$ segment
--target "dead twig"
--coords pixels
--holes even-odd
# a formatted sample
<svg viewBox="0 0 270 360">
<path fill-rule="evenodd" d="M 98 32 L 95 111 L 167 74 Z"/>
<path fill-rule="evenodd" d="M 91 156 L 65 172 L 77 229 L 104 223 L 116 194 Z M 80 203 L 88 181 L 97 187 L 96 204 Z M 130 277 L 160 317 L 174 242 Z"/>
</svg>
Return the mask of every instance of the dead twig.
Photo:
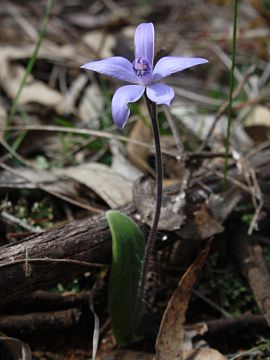
<svg viewBox="0 0 270 360">
<path fill-rule="evenodd" d="M 89 299 L 90 291 L 72 292 L 62 292 L 64 293 L 48 291 L 40 290 L 21 298 L 9 303 L 6 312 L 15 308 L 16 308 L 16 313 L 23 313 L 41 311 L 47 311 L 49 307 L 49 309 L 53 309 L 54 311 L 78 307 L 81 308 L 81 307 L 88 308 Z"/>
<path fill-rule="evenodd" d="M 37 331 L 37 329 L 42 329 L 42 331 L 51 331 L 62 330 L 70 328 L 76 325 L 80 322 L 82 315 L 82 311 L 76 308 L 72 308 L 66 310 L 50 312 L 42 312 L 32 313 L 20 315 L 8 315 L 0 317 L 0 329 L 5 333 L 9 333 L 16 334 L 20 333 L 35 334 Z"/>
<path fill-rule="evenodd" d="M 260 315 L 252 315 L 246 314 L 241 316 L 226 318 L 216 319 L 207 321 L 200 323 L 190 324 L 185 327 L 186 330 L 194 330 L 198 329 L 199 334 L 203 335 L 207 333 L 214 334 L 222 332 L 232 332 L 245 331 L 249 330 L 250 331 L 255 330 L 256 332 L 260 329 L 267 329 L 268 327 L 267 321 L 266 321 L 264 316 Z"/>
<path fill-rule="evenodd" d="M 43 230 L 37 227 L 32 226 L 27 223 L 25 219 L 20 219 L 13 215 L 6 212 L 5 210 L 1 211 L 0 216 L 6 221 L 19 226 L 23 228 L 32 233 L 41 233 Z"/>
<path fill-rule="evenodd" d="M 205 296 L 195 289 L 192 290 L 193 294 L 194 294 L 201 299 L 206 303 L 216 310 L 220 312 L 226 318 L 231 318 L 231 315 L 226 311 L 218 305 L 212 301 L 212 300 Z"/>
</svg>

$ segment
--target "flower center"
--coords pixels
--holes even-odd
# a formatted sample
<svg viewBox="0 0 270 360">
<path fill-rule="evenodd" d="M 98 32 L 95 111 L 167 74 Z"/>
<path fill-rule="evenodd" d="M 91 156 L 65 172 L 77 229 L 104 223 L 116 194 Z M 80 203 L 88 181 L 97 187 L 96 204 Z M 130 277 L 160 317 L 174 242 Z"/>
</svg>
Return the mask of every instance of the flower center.
<svg viewBox="0 0 270 360">
<path fill-rule="evenodd" d="M 145 59 L 141 57 L 140 58 L 136 58 L 133 62 L 133 68 L 137 76 L 140 77 L 144 76 L 149 75 L 151 71 L 151 67 L 148 61 Z"/>
</svg>

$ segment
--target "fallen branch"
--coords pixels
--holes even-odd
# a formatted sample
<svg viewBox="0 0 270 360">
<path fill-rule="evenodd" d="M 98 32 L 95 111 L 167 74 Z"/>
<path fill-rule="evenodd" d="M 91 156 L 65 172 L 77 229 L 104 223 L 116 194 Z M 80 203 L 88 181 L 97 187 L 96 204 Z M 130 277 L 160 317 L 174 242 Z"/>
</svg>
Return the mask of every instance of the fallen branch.
<svg viewBox="0 0 270 360">
<path fill-rule="evenodd" d="M 17 301 L 11 302 L 9 303 L 7 308 L 5 308 L 5 313 L 14 313 L 14 309 L 16 309 L 16 314 L 24 314 L 30 312 L 45 312 L 49 309 L 55 311 L 73 308 L 86 308 L 89 312 L 89 301 L 90 291 L 72 292 L 62 292 L 64 293 L 48 291 L 40 290 L 21 298 Z"/>
<path fill-rule="evenodd" d="M 205 322 L 207 328 L 207 332 L 210 333 L 225 332 L 232 331 L 236 332 L 237 331 L 251 330 L 253 329 L 258 332 L 259 329 L 264 329 L 269 328 L 264 316 L 258 315 L 242 315 L 242 316 L 212 320 Z"/>
<path fill-rule="evenodd" d="M 53 285 L 60 281 L 70 280 L 75 276 L 87 269 L 86 267 L 79 264 L 67 264 L 65 260 L 61 263 L 53 261 L 47 261 L 35 263 L 31 263 L 31 258 L 64 259 L 70 259 L 92 263 L 109 264 L 111 253 L 111 238 L 109 229 L 105 215 L 104 214 L 78 221 L 75 221 L 30 237 L 18 243 L 7 245 L 0 247 L 0 260 L 1 274 L 0 281 L 2 292 L 0 303 L 4 303 L 30 293 L 38 289 L 43 289 Z M 133 207 L 127 206 L 121 210 L 130 215 L 136 211 Z M 31 269 L 30 275 L 26 270 L 27 259 Z"/>
</svg>

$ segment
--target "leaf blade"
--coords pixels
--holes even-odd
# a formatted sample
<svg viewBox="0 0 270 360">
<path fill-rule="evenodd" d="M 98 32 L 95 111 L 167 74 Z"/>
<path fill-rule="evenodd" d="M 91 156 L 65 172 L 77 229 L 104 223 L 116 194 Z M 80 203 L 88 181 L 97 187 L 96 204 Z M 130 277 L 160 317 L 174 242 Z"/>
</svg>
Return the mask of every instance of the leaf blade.
<svg viewBox="0 0 270 360">
<path fill-rule="evenodd" d="M 135 222 L 127 216 L 118 211 L 111 210 L 106 214 L 112 235 L 112 269 L 109 284 L 109 311 L 114 335 L 117 343 L 122 344 L 135 341 L 136 337 L 132 334 L 127 338 L 132 320 L 138 294 L 145 248 L 146 243 L 144 235 Z"/>
</svg>

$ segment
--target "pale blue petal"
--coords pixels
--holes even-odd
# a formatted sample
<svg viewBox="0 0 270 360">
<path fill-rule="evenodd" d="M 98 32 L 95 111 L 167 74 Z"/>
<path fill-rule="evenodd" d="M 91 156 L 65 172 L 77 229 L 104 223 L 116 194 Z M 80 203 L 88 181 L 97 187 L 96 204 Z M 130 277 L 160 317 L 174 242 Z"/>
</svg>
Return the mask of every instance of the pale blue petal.
<svg viewBox="0 0 270 360">
<path fill-rule="evenodd" d="M 153 81 L 157 81 L 172 74 L 176 72 L 181 71 L 194 66 L 201 64 L 207 63 L 208 61 L 207 59 L 201 58 L 178 57 L 173 57 L 167 56 L 169 57 L 164 57 L 159 60 L 155 66 L 153 73 Z"/>
<path fill-rule="evenodd" d="M 114 121 L 117 128 L 122 131 L 125 125 L 130 113 L 130 111 L 127 105 L 131 102 L 135 102 L 139 100 L 145 91 L 145 87 L 140 85 L 127 85 L 119 88 L 115 93 L 112 100 L 112 116 Z"/>
<path fill-rule="evenodd" d="M 161 83 L 153 83 L 155 84 L 148 85 L 146 89 L 146 94 L 149 99 L 157 104 L 164 104 L 170 106 L 170 104 L 175 95 L 174 90 L 169 86 L 165 84 Z"/>
<path fill-rule="evenodd" d="M 134 71 L 132 63 L 124 57 L 116 56 L 117 57 L 112 57 L 97 61 L 89 62 L 80 67 L 88 70 L 92 70 L 102 74 L 122 80 L 128 82 L 134 83 L 138 83 L 137 77 Z"/>
<path fill-rule="evenodd" d="M 134 37 L 135 54 L 135 58 L 143 58 L 147 60 L 151 66 L 152 69 L 153 67 L 154 53 L 154 27 L 152 23 L 141 23 L 136 29 Z"/>
</svg>

